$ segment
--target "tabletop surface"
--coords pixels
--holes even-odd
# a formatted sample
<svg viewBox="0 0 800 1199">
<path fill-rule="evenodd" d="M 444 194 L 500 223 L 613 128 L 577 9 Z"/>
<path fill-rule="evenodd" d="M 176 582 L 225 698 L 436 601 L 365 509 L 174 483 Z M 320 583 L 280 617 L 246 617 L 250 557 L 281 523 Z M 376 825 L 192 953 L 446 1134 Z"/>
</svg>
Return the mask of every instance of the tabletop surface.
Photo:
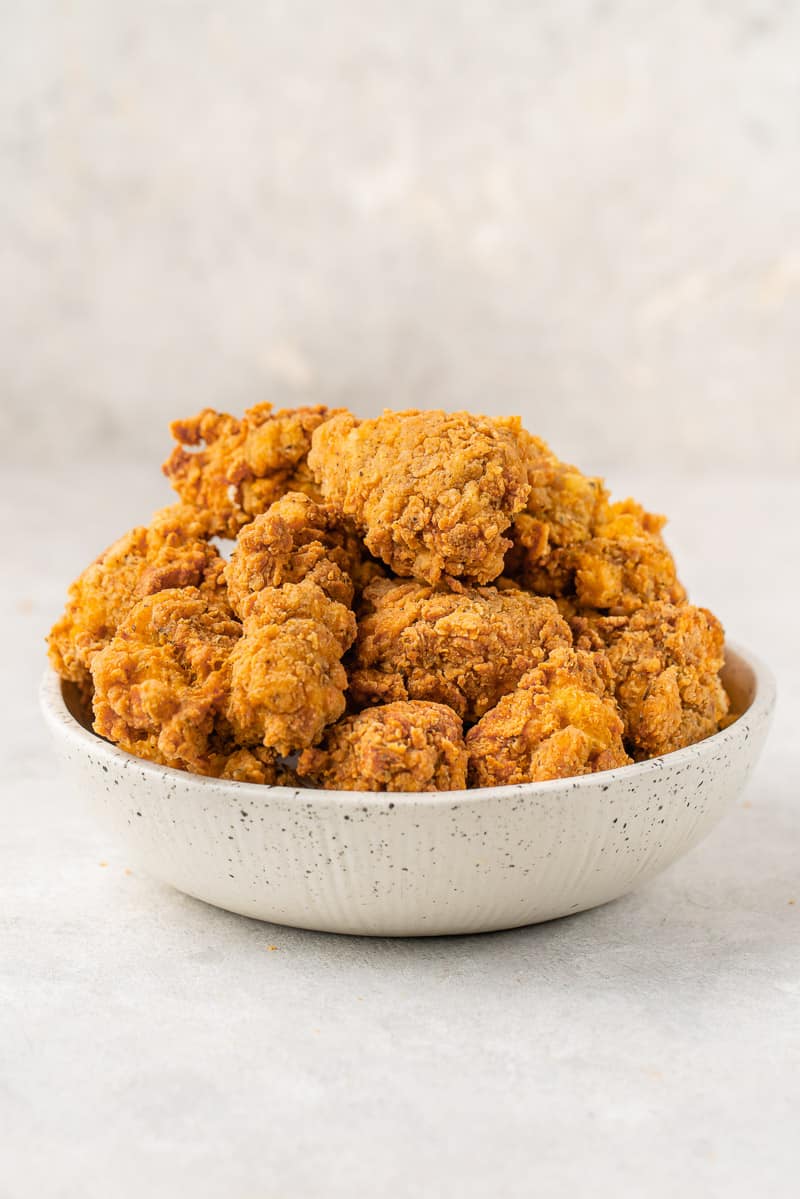
<svg viewBox="0 0 800 1199">
<path fill-rule="evenodd" d="M 784 478 L 669 478 L 641 473 L 611 482 L 671 516 L 670 541 L 693 599 L 716 610 L 731 635 L 770 664 L 778 677 L 779 703 L 768 747 L 742 800 L 705 843 L 655 881 L 605 908 L 546 925 L 491 935 L 411 941 L 346 938 L 265 925 L 207 907 L 147 878 L 96 828 L 60 777 L 37 711 L 36 690 L 45 659 L 41 638 L 58 611 L 69 579 L 112 538 L 170 498 L 152 472 L 138 464 L 108 463 L 38 474 L 24 468 L 3 472 L 4 656 L 0 946 L 0 1193 L 1 1199 L 190 1196 L 194 1197 L 437 1196 L 795 1196 L 800 1168 L 800 838 L 797 727 L 800 718 L 797 521 L 800 481 Z"/>
</svg>

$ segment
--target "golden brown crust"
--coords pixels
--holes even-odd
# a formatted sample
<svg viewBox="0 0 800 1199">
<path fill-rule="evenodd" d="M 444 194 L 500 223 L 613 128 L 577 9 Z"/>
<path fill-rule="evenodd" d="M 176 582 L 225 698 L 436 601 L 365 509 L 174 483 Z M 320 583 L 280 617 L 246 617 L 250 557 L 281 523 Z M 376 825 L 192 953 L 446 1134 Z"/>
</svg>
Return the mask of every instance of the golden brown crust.
<svg viewBox="0 0 800 1199">
<path fill-rule="evenodd" d="M 163 471 L 184 502 L 194 505 L 208 514 L 216 535 L 234 537 L 242 526 L 264 511 L 287 491 L 300 491 L 319 498 L 319 492 L 308 470 L 307 457 L 313 431 L 334 413 L 323 406 L 304 407 L 273 412 L 271 404 L 262 403 L 246 411 L 241 419 L 207 408 L 193 417 L 173 422 L 170 430 L 178 443 L 163 467 Z"/>
<path fill-rule="evenodd" d="M 316 743 L 325 727 L 344 713 L 347 679 L 341 658 L 356 636 L 355 617 L 345 606 L 333 600 L 310 579 L 260 591 L 253 598 L 244 621 L 244 635 L 231 654 L 230 694 L 226 714 L 236 740 L 245 746 L 262 745 L 284 755 Z"/>
<path fill-rule="evenodd" d="M 352 603 L 354 589 L 352 577 L 362 578 L 365 572 L 363 547 L 350 522 L 326 505 L 320 505 L 302 493 L 288 493 L 242 529 L 237 540 L 237 545 L 227 569 L 229 594 L 235 610 L 243 617 L 254 596 L 264 589 L 311 578 L 332 598 L 348 606 Z"/>
<path fill-rule="evenodd" d="M 86 694 L 90 690 L 90 668 L 94 656 L 110 642 L 120 623 L 139 599 L 166 589 L 194 586 L 220 597 L 224 595 L 223 562 L 214 546 L 208 544 L 208 521 L 192 507 L 177 504 L 156 512 L 150 524 L 132 529 L 103 552 L 70 586 L 65 612 L 52 628 L 49 638 L 49 654 L 52 665 L 62 677 L 78 683 Z"/>
<path fill-rule="evenodd" d="M 576 608 L 595 609 L 615 614 L 632 612 L 646 603 L 661 601 L 682 603 L 686 594 L 677 577 L 674 560 L 660 533 L 666 518 L 648 513 L 632 499 L 620 502 L 600 505 L 590 539 L 537 554 L 538 546 L 531 551 L 519 540 L 506 565 L 522 585 L 534 592 L 573 600 Z M 529 528 L 524 535 L 531 540 Z"/>
<path fill-rule="evenodd" d="M 515 686 L 523 674 L 558 646 L 571 645 L 571 631 L 551 600 L 513 589 L 479 588 L 450 583 L 433 587 L 413 581 L 380 580 L 370 585 L 364 593 L 364 608 L 350 665 L 350 696 L 356 706 L 390 700 L 413 699 L 445 703 L 468 721 L 477 720 Z"/>
<path fill-rule="evenodd" d="M 313 780 L 316 785 L 339 790 L 402 792 L 459 790 L 465 787 L 467 758 L 460 721 L 452 710 L 441 704 L 410 701 L 385 704 L 346 718 L 328 729 L 322 748 L 303 751 L 298 764 L 298 773 Z"/>
<path fill-rule="evenodd" d="M 199 773 L 265 785 L 296 784 L 297 776 L 280 758 L 302 750 L 307 770 L 334 785 L 409 790 L 463 785 L 464 742 L 458 717 L 478 722 L 468 735 L 471 785 L 532 781 L 600 770 L 637 758 L 669 752 L 715 732 L 729 707 L 719 674 L 723 659 L 723 629 L 709 611 L 689 606 L 661 532 L 665 520 L 630 500 L 612 504 L 602 482 L 559 460 L 544 442 L 523 430 L 518 419 L 408 410 L 360 422 L 345 411 L 314 407 L 277 411 L 261 403 L 238 418 L 209 409 L 171 426 L 178 445 L 163 469 L 183 500 L 117 541 L 71 585 L 65 612 L 49 636 L 49 655 L 56 670 L 94 704 L 97 731 L 142 757 Z M 233 557 L 226 565 L 209 539 L 239 536 Z M 342 721 L 345 705 L 370 708 Z"/>
<path fill-rule="evenodd" d="M 470 786 L 481 787 L 541 781 L 601 771 L 629 763 L 622 741 L 623 724 L 613 698 L 606 690 L 610 679 L 602 654 L 557 648 L 547 660 L 522 678 L 516 690 L 507 695 L 467 733 Z"/>
<path fill-rule="evenodd" d="M 347 681 L 341 658 L 355 637 L 355 618 L 349 610 L 355 592 L 349 572 L 360 572 L 362 554 L 355 533 L 329 508 L 300 493 L 288 493 L 241 531 L 227 573 L 231 602 L 244 621 L 244 637 L 232 656 L 231 692 L 227 712 L 235 739 L 247 745 L 263 745 L 286 755 L 316 742 L 326 726 L 343 714 Z"/>
<path fill-rule="evenodd" d="M 387 563 L 396 574 L 436 583 L 443 574 L 486 583 L 500 574 L 509 540 L 503 536 L 515 513 L 523 507 L 529 490 L 525 466 L 518 439 L 518 424 L 501 425 L 491 419 L 464 413 L 407 411 L 385 413 L 379 418 L 358 423 L 349 413 L 336 416 L 314 432 L 308 462 L 328 500 L 358 523 L 369 551 Z"/>
<path fill-rule="evenodd" d="M 584 475 L 579 469 L 560 460 L 543 440 L 522 429 L 518 433 L 524 452 L 530 491 L 524 511 L 515 518 L 513 541 L 535 551 L 533 557 L 541 556 L 547 549 L 576 544 L 589 539 L 601 508 L 608 497 L 602 478 Z M 507 424 L 507 418 L 500 418 L 500 424 Z"/>
<path fill-rule="evenodd" d="M 217 774 L 217 765 L 209 753 L 209 740 L 228 693 L 230 655 L 243 631 L 224 605 L 192 586 L 163 590 L 140 600 L 128 613 L 109 643 L 92 658 L 94 731 L 132 753 L 166 765 L 203 774 Z"/>
<path fill-rule="evenodd" d="M 299 784 L 296 772 L 288 766 L 282 763 L 274 751 L 261 747 L 243 748 L 238 746 L 219 758 L 220 766 L 217 776 L 222 779 L 263 785 L 295 787 Z"/>
<path fill-rule="evenodd" d="M 645 606 L 628 617 L 577 616 L 572 623 L 580 645 L 604 648 L 613 674 L 615 694 L 625 726 L 625 740 L 635 758 L 651 757 L 679 749 L 715 733 L 728 710 L 729 701 L 719 676 L 724 662 L 724 630 L 711 611 L 686 604 L 679 606 L 660 602 Z"/>
</svg>

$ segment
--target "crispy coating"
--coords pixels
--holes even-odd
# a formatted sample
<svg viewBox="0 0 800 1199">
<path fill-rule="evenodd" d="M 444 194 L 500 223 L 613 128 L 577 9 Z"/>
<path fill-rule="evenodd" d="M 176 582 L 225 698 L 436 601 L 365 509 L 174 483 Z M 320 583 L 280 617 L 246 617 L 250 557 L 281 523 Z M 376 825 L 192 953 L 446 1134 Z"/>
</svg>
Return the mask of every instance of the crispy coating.
<svg viewBox="0 0 800 1199">
<path fill-rule="evenodd" d="M 586 774 L 625 765 L 630 761 L 622 743 L 623 724 L 613 698 L 607 691 L 610 678 L 602 655 L 570 649 L 556 649 L 547 660 L 523 676 L 516 690 L 502 698 L 467 734 L 470 785 L 478 787 L 530 782 Z"/>
<path fill-rule="evenodd" d="M 685 598 L 685 591 L 677 578 L 674 560 L 660 533 L 666 518 L 647 512 L 632 499 L 601 506 L 590 539 L 547 551 L 538 557 L 518 543 L 510 567 L 523 585 L 536 593 L 571 599 L 577 608 L 602 610 L 612 614 L 625 614 L 654 601 L 681 603 Z"/>
<path fill-rule="evenodd" d="M 302 493 L 287 493 L 262 515 L 257 517 L 240 532 L 235 550 L 226 572 L 230 597 L 235 610 L 243 617 L 252 603 L 252 597 L 267 587 L 276 587 L 288 582 L 297 583 L 308 577 L 332 598 L 348 606 L 353 602 L 354 580 L 365 581 L 380 568 L 370 562 L 349 519 L 338 514 L 330 506 L 318 504 Z"/>
<path fill-rule="evenodd" d="M 644 606 L 629 617 L 576 617 L 573 624 L 579 645 L 604 648 L 614 677 L 614 690 L 625 727 L 625 738 L 632 755 L 639 759 L 660 755 L 699 741 L 715 732 L 728 711 L 729 701 L 719 676 L 724 662 L 724 631 L 719 621 L 709 610 L 686 604 L 680 606 L 659 602 Z"/>
<path fill-rule="evenodd" d="M 465 787 L 467 759 L 460 720 L 451 709 L 441 704 L 416 701 L 400 701 L 369 709 L 341 721 L 329 729 L 321 748 L 304 751 L 299 760 L 298 773 L 327 788 L 341 790 L 403 792 L 459 790 Z"/>
<path fill-rule="evenodd" d="M 263 785 L 297 785 L 299 776 L 282 759 L 299 751 L 306 779 L 342 789 L 426 790 L 476 786 L 534 781 L 596 771 L 678 749 L 711 734 L 724 722 L 729 704 L 720 680 L 724 646 L 722 626 L 709 611 L 689 606 L 661 531 L 665 521 L 631 500 L 612 504 L 602 479 L 582 474 L 514 419 L 410 410 L 360 422 L 346 411 L 312 407 L 278 411 L 260 403 L 238 418 L 209 409 L 171 426 L 178 444 L 163 469 L 182 500 L 116 541 L 71 586 L 66 609 L 49 636 L 49 657 L 61 676 L 76 683 L 100 733 L 140 757 L 202 774 Z M 238 538 L 227 565 L 210 540 L 219 536 Z M 475 723 L 464 742 L 460 719 Z"/>
<path fill-rule="evenodd" d="M 62 677 L 76 682 L 87 698 L 91 688 L 90 669 L 94 655 L 110 642 L 120 623 L 139 599 L 165 589 L 193 586 L 222 598 L 225 592 L 223 573 L 224 563 L 214 546 L 208 544 L 209 526 L 200 513 L 188 506 L 177 504 L 157 512 L 149 525 L 134 528 L 105 550 L 70 587 L 65 611 L 53 627 L 49 637 L 49 654 L 52 665 Z"/>
<path fill-rule="evenodd" d="M 602 507 L 608 497 L 602 478 L 584 475 L 578 468 L 560 460 L 543 440 L 522 429 L 517 432 L 524 451 L 530 492 L 524 510 L 515 518 L 513 536 L 514 543 L 536 552 L 532 555 L 537 558 L 548 549 L 576 544 L 589 539 Z M 500 418 L 500 424 L 507 424 L 507 418 Z"/>
<path fill-rule="evenodd" d="M 359 623 L 358 638 L 351 657 L 350 695 L 356 706 L 402 699 L 428 700 L 446 704 L 467 721 L 476 721 L 517 685 L 522 675 L 558 646 L 571 646 L 571 631 L 551 600 L 514 589 L 479 588 L 450 583 L 434 587 L 417 582 L 385 579 L 372 583 L 364 593 L 365 609 Z"/>
<path fill-rule="evenodd" d="M 226 606 L 194 586 L 162 590 L 141 600 L 128 612 L 111 641 L 92 658 L 94 731 L 135 755 L 163 764 L 204 774 L 218 774 L 219 760 L 208 750 L 217 717 L 226 702 L 229 686 L 231 652 L 243 631 Z"/>
<path fill-rule="evenodd" d="M 296 771 L 282 763 L 276 753 L 263 747 L 242 748 L 238 747 L 220 757 L 217 777 L 227 780 L 274 786 L 298 786 Z"/>
<path fill-rule="evenodd" d="M 603 506 L 601 519 L 596 523 L 594 539 L 576 550 L 575 588 L 578 602 L 585 607 L 629 612 L 647 603 L 657 600 L 679 603 L 685 600 L 685 591 L 677 578 L 674 560 L 660 533 L 667 518 L 649 513 L 632 499 Z"/>
<path fill-rule="evenodd" d="M 178 444 L 163 466 L 164 473 L 183 501 L 196 506 L 208 514 L 215 535 L 234 537 L 242 526 L 264 511 L 287 491 L 299 491 L 318 497 L 318 490 L 308 470 L 307 457 L 313 431 L 334 413 L 323 406 L 283 409 L 274 413 L 271 404 L 262 403 L 246 411 L 241 419 L 208 408 L 193 417 L 171 423 L 171 432 Z"/>
<path fill-rule="evenodd" d="M 489 418 L 463 413 L 386 411 L 377 419 L 359 422 L 349 414 L 338 415 L 315 430 L 308 462 L 328 501 L 355 520 L 364 535 L 368 550 L 389 565 L 396 574 L 436 583 L 443 574 L 486 583 L 501 573 L 504 553 L 511 543 L 502 535 L 524 505 L 530 488 L 518 434 L 518 421 L 501 425 Z"/>
<path fill-rule="evenodd" d="M 356 636 L 355 616 L 343 605 L 332 599 L 309 577 L 301 581 L 259 591 L 249 606 L 243 623 L 244 634 L 231 653 L 230 693 L 226 713 L 235 739 L 245 746 L 263 745 L 285 755 L 314 744 L 327 726 L 343 714 L 347 676 L 340 660 Z"/>
</svg>

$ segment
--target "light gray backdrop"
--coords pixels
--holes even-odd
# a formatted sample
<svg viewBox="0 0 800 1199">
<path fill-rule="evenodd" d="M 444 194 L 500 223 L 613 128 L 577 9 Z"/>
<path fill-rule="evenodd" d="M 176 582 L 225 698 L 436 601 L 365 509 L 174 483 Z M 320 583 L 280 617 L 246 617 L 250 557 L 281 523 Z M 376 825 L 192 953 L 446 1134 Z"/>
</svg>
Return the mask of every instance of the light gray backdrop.
<svg viewBox="0 0 800 1199">
<path fill-rule="evenodd" d="M 420 0 L 235 0 L 225 3 L 5 0 L 0 17 L 0 110 L 2 114 L 0 321 L 0 456 L 43 464 L 59 459 L 165 454 L 167 419 L 213 404 L 237 411 L 255 400 L 342 402 L 367 415 L 389 404 L 523 412 L 530 426 L 587 469 L 638 467 L 795 470 L 800 463 L 800 5 L 771 3 L 456 2 Z"/>
</svg>

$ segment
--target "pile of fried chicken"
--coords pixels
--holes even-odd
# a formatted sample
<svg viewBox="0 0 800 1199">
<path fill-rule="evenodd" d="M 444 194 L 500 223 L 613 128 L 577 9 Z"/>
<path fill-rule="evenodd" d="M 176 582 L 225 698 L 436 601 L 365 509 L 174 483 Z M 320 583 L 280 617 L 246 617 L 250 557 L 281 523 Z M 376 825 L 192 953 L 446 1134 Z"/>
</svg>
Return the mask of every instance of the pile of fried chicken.
<svg viewBox="0 0 800 1199">
<path fill-rule="evenodd" d="M 199 774 L 254 783 L 371 791 L 425 791 L 524 783 L 602 771 L 679 749 L 714 733 L 727 716 L 728 698 L 720 680 L 724 649 L 723 629 L 712 612 L 689 604 L 661 532 L 664 522 L 631 500 L 612 502 L 602 481 L 565 464 L 515 419 L 408 409 L 361 421 L 347 411 L 312 407 L 276 411 L 262 403 L 239 419 L 209 409 L 171 426 L 177 444 L 163 468 L 180 500 L 116 541 L 71 585 L 65 612 L 49 634 L 49 655 L 57 672 L 78 687 L 98 734 L 140 758 Z M 217 549 L 218 539 L 236 539 L 229 561 Z"/>
</svg>

